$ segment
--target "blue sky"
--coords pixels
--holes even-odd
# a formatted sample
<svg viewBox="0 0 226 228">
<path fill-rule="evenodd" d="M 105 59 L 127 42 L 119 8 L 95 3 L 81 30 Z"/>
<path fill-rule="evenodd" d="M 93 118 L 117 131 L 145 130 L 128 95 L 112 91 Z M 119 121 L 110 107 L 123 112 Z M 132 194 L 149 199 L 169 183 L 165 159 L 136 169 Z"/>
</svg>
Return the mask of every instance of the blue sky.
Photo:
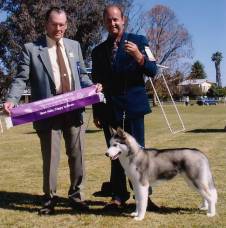
<svg viewBox="0 0 226 228">
<path fill-rule="evenodd" d="M 205 71 L 208 79 L 215 82 L 215 68 L 214 64 L 211 60 L 211 57 L 214 52 L 218 51 L 222 52 L 224 58 L 221 63 L 222 84 L 226 87 L 226 0 L 134 0 L 134 3 L 142 6 L 142 10 L 146 11 L 150 9 L 157 4 L 161 4 L 167 6 L 173 10 L 177 18 L 179 23 L 184 25 L 189 32 L 191 36 L 194 50 L 194 57 L 193 61 L 199 60 L 204 66 Z"/>
</svg>

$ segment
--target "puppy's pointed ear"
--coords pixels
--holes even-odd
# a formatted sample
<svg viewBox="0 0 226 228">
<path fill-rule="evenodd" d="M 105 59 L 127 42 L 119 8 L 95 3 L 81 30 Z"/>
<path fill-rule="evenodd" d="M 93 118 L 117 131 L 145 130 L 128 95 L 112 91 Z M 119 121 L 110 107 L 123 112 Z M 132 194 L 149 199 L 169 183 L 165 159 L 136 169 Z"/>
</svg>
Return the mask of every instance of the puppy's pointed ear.
<svg viewBox="0 0 226 228">
<path fill-rule="evenodd" d="M 125 139 L 126 137 L 126 132 L 120 127 L 117 128 L 117 133 L 121 138 Z"/>
</svg>

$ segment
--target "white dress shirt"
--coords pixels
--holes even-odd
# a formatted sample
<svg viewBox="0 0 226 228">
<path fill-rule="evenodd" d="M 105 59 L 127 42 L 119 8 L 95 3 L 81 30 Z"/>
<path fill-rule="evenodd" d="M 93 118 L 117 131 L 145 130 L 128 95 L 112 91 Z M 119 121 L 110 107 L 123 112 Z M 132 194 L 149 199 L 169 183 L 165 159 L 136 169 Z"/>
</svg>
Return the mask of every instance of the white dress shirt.
<svg viewBox="0 0 226 228">
<path fill-rule="evenodd" d="M 48 50 L 49 56 L 50 58 L 51 66 L 53 73 L 56 90 L 57 94 L 63 93 L 62 92 L 62 90 L 60 72 L 59 65 L 57 60 L 56 45 L 56 41 L 47 36 L 46 35 Z M 63 41 L 62 37 L 59 41 L 60 46 L 63 56 L 66 66 L 69 78 L 70 88 L 71 90 L 72 88 L 72 77 L 70 65 L 68 59 L 63 42 Z"/>
</svg>

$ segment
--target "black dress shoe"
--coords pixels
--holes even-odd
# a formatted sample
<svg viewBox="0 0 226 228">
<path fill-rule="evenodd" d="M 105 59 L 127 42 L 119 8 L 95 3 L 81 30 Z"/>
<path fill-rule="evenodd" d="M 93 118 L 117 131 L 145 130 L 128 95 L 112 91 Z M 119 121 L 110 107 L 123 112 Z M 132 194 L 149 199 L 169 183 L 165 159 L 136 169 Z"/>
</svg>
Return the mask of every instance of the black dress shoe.
<svg viewBox="0 0 226 228">
<path fill-rule="evenodd" d="M 98 197 L 111 197 L 112 195 L 112 187 L 110 182 L 104 182 L 101 187 L 101 190 L 93 193 L 93 196 Z"/>
<path fill-rule="evenodd" d="M 54 208 L 56 205 L 57 201 L 57 197 L 50 197 L 44 196 L 44 200 L 43 207 L 39 210 L 38 214 L 39 212 L 39 215 L 50 215 L 54 214 Z"/>
<path fill-rule="evenodd" d="M 72 209 L 80 211 L 85 211 L 89 210 L 89 207 L 86 202 L 81 200 L 82 199 L 73 198 L 69 198 L 69 205 Z"/>
</svg>

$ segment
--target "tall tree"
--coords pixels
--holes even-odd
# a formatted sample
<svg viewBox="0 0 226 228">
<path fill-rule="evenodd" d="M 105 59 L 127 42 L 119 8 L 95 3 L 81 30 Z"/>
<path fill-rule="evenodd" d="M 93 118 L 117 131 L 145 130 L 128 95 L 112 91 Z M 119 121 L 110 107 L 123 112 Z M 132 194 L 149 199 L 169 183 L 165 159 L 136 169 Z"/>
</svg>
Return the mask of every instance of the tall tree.
<svg viewBox="0 0 226 228">
<path fill-rule="evenodd" d="M 183 74 L 184 59 L 192 57 L 192 45 L 191 38 L 187 30 L 183 25 L 179 23 L 174 12 L 168 7 L 163 5 L 156 5 L 145 13 L 142 22 L 142 27 L 144 24 L 144 29 L 146 32 L 149 43 L 150 48 L 154 55 L 158 64 L 169 66 L 169 70 L 165 74 L 174 73 L 172 72 L 181 71 Z M 157 88 L 157 92 L 161 93 L 160 89 L 161 87 L 161 81 L 157 78 L 154 82 L 155 87 Z M 169 82 L 171 91 L 175 90 L 174 89 L 173 83 Z M 153 100 L 153 105 L 157 105 L 155 94 Z M 168 80 L 173 80 L 168 77 Z"/>
<path fill-rule="evenodd" d="M 175 63 L 177 63 L 179 59 L 190 58 L 192 55 L 192 45 L 191 38 L 187 30 L 183 25 L 179 23 L 173 11 L 169 7 L 162 5 L 155 5 L 151 10 L 146 13 L 145 18 L 145 22 L 146 26 L 145 28 L 149 42 L 150 47 L 159 64 L 165 64 L 172 68 L 174 68 Z"/>
<path fill-rule="evenodd" d="M 199 61 L 196 61 L 192 66 L 190 75 L 189 75 L 188 79 L 205 79 L 207 77 L 205 72 L 203 64 Z"/>
<path fill-rule="evenodd" d="M 216 82 L 218 87 L 222 87 L 221 77 L 220 66 L 220 62 L 221 62 L 223 58 L 222 53 L 217 51 L 217 52 L 213 54 L 211 58 L 214 63 L 215 63 L 216 75 Z"/>
</svg>

